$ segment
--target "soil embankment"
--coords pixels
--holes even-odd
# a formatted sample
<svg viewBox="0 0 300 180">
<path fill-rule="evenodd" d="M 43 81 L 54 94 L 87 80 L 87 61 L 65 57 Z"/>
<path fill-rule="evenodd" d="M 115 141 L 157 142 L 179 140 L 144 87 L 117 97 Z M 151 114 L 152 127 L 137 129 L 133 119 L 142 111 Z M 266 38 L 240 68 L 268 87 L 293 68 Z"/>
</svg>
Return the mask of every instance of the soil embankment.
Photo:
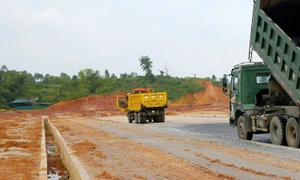
<svg viewBox="0 0 300 180">
<path fill-rule="evenodd" d="M 170 102 L 169 105 L 168 112 L 169 110 L 171 114 L 182 113 L 187 113 L 214 114 L 226 114 L 229 112 L 228 109 L 228 96 L 225 95 L 222 91 L 222 87 L 217 87 L 213 85 L 211 81 L 199 81 L 200 84 L 205 86 L 206 87 L 204 91 L 193 94 L 189 94 L 185 96 L 181 99 L 173 102 Z"/>
</svg>

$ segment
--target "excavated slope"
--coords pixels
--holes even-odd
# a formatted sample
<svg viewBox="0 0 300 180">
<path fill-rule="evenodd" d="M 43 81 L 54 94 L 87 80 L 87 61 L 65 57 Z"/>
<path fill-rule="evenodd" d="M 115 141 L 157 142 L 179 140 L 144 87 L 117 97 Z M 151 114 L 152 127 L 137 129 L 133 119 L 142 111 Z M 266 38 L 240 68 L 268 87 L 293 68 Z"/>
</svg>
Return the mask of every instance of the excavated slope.
<svg viewBox="0 0 300 180">
<path fill-rule="evenodd" d="M 170 103 L 168 104 L 175 105 L 212 105 L 217 103 L 224 104 L 228 105 L 228 96 L 227 96 L 222 92 L 222 88 L 213 86 L 212 82 L 210 81 L 199 81 L 199 85 L 200 84 L 206 87 L 204 91 L 193 94 L 189 94 L 187 95 L 183 98 L 179 100 Z"/>
</svg>

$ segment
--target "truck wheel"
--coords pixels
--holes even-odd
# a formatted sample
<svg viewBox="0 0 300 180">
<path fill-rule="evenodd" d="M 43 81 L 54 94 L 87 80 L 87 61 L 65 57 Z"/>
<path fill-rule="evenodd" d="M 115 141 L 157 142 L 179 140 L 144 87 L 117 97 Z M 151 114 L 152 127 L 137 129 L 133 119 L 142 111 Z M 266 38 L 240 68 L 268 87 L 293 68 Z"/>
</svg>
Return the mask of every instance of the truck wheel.
<svg viewBox="0 0 300 180">
<path fill-rule="evenodd" d="M 140 113 L 137 113 L 138 119 L 138 123 L 141 124 L 142 122 L 142 117 Z"/>
<path fill-rule="evenodd" d="M 135 113 L 135 122 L 136 124 L 140 123 L 140 114 L 139 113 Z"/>
<path fill-rule="evenodd" d="M 297 121 L 293 118 L 289 118 L 287 121 L 285 130 L 286 136 L 287 145 L 291 147 L 298 148 L 300 143 L 300 139 L 299 135 L 300 137 L 299 129 Z"/>
<path fill-rule="evenodd" d="M 157 122 L 162 122 L 162 115 L 158 115 L 157 120 Z"/>
<path fill-rule="evenodd" d="M 165 122 L 165 115 L 164 112 L 161 116 L 161 122 Z"/>
<path fill-rule="evenodd" d="M 139 117 L 141 118 L 141 123 L 146 123 L 147 119 L 147 118 L 148 117 L 144 116 Z"/>
<path fill-rule="evenodd" d="M 158 122 L 158 116 L 153 116 L 153 122 Z"/>
<path fill-rule="evenodd" d="M 286 144 L 285 131 L 285 120 L 280 118 L 276 116 L 275 116 L 271 119 L 270 126 L 270 136 L 272 144 L 280 145 L 284 145 Z"/>
<path fill-rule="evenodd" d="M 242 115 L 240 116 L 239 117 L 237 123 L 237 130 L 239 139 L 248 140 L 252 140 L 253 136 L 253 132 L 247 132 L 245 128 L 245 119 L 243 115 Z"/>
<path fill-rule="evenodd" d="M 130 123 L 132 123 L 132 119 L 130 114 L 127 114 L 129 124 Z"/>
</svg>

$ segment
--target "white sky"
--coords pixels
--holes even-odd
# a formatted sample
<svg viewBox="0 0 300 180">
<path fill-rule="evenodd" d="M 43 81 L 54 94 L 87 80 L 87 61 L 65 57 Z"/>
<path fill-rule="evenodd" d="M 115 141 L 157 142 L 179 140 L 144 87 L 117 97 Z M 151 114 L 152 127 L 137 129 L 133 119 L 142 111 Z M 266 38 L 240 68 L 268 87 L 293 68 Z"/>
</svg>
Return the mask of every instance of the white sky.
<svg viewBox="0 0 300 180">
<path fill-rule="evenodd" d="M 219 79 L 224 73 L 228 74 L 233 66 L 238 63 L 248 61 L 248 50 L 253 0 L 216 0 L 212 1 L 196 0 L 90 0 L 84 1 L 72 0 L 0 0 L 0 66 L 5 65 L 12 70 L 24 70 L 33 74 L 37 72 L 42 74 L 59 75 L 64 72 L 71 76 L 86 68 L 100 71 L 103 76 L 105 69 L 118 76 L 122 73 L 129 73 L 134 72 L 143 75 L 138 59 L 143 55 L 148 55 L 153 63 L 153 74 L 159 74 L 159 69 L 164 69 L 166 62 L 171 76 L 184 77 L 191 77 L 195 74 L 199 77 L 211 77 L 214 73 Z"/>
</svg>

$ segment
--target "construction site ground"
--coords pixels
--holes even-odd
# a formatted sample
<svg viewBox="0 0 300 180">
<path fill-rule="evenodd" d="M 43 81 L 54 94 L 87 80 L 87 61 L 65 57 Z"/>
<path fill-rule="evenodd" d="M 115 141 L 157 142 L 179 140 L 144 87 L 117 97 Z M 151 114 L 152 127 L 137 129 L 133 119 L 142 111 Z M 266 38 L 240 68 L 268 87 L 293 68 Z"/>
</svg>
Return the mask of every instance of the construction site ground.
<svg viewBox="0 0 300 180">
<path fill-rule="evenodd" d="M 117 116 L 100 118 L 92 117 L 88 118 L 84 117 L 76 117 L 72 116 L 53 117 L 51 121 L 59 130 L 68 144 L 79 158 L 87 171 L 91 179 L 200 179 L 289 179 L 291 178 L 296 179 L 300 177 L 300 154 L 295 157 L 290 154 L 298 154 L 300 151 L 295 149 L 285 147 L 285 149 L 264 143 L 251 143 L 237 139 L 236 130 L 228 126 L 227 118 L 223 116 L 204 116 L 200 117 L 190 116 L 167 116 L 167 123 L 128 124 L 126 116 Z M 268 142 L 268 137 L 263 136 L 255 138 L 255 142 L 264 141 Z M 195 128 L 202 125 L 206 128 Z"/>
<path fill-rule="evenodd" d="M 166 110 L 166 123 L 150 123 L 142 124 L 128 123 L 126 115 L 116 110 L 115 103 L 115 95 L 103 96 L 93 96 L 62 102 L 42 111 L 0 111 L 0 179 L 41 179 L 43 156 L 42 142 L 44 130 L 42 116 L 46 116 L 58 131 L 65 142 L 70 154 L 78 159 L 80 165 L 86 173 L 84 178 L 91 179 L 220 179 L 300 179 L 300 149 L 271 145 L 268 134 L 254 135 L 253 141 L 238 140 L 236 128 L 229 127 L 228 120 L 228 98 L 221 93 L 221 89 L 205 81 L 206 85 L 206 91 L 187 96 L 176 102 L 171 102 Z M 65 171 L 58 168 L 57 171 Z M 63 176 L 62 172 L 57 174 Z"/>
</svg>

